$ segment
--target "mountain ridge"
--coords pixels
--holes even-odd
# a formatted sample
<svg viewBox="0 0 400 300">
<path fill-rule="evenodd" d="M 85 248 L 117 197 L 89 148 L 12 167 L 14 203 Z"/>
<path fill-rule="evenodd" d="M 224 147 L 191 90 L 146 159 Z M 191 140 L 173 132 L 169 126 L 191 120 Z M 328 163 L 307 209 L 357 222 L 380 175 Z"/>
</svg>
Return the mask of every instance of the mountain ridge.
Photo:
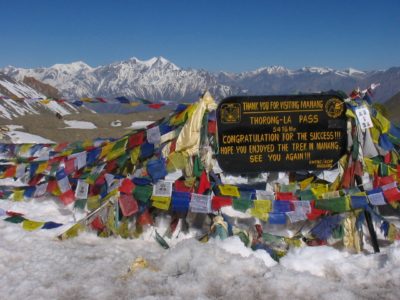
<svg viewBox="0 0 400 300">
<path fill-rule="evenodd" d="M 395 67 L 382 71 L 362 71 L 352 68 L 337 70 L 332 68 L 309 66 L 294 70 L 281 66 L 268 66 L 259 68 L 255 70 L 235 73 L 231 72 L 210 72 L 203 69 L 181 68 L 164 57 L 160 56 L 145 60 L 141 60 L 135 57 L 109 64 L 93 67 L 82 61 L 73 62 L 69 64 L 56 64 L 50 67 L 33 68 L 29 69 L 8 66 L 0 70 L 7 75 L 22 81 L 24 77 L 31 77 L 57 88 L 63 97 L 70 98 L 95 97 L 95 96 L 112 97 L 123 95 L 129 97 L 138 97 L 153 100 L 195 100 L 205 90 L 209 90 L 218 100 L 231 95 L 287 94 L 317 92 L 331 90 L 342 90 L 348 93 L 353 89 L 359 87 L 363 89 L 375 82 L 382 83 L 376 94 L 377 101 L 384 102 L 400 90 L 400 67 Z"/>
</svg>

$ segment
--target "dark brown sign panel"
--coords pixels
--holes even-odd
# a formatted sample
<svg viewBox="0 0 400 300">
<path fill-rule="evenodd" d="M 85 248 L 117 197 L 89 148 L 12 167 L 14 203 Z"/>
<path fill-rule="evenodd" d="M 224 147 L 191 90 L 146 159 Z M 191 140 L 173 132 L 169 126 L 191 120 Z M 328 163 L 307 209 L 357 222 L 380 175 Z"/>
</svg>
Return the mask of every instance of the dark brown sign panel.
<svg viewBox="0 0 400 300">
<path fill-rule="evenodd" d="M 246 173 L 272 171 L 323 170 L 332 168 L 345 152 L 347 135 L 346 130 L 345 103 L 339 95 L 333 94 L 311 94 L 309 95 L 277 96 L 250 96 L 230 97 L 221 101 L 217 110 L 218 144 L 219 144 L 217 158 L 219 165 L 225 172 L 234 173 Z"/>
</svg>

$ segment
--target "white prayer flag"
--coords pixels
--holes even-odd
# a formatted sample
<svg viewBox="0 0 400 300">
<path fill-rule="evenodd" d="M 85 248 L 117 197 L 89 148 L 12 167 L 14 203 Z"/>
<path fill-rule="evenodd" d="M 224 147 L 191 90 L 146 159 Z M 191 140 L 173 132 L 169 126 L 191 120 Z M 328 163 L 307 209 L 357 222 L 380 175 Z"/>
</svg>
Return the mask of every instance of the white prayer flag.
<svg viewBox="0 0 400 300">
<path fill-rule="evenodd" d="M 370 114 L 368 108 L 364 105 L 355 109 L 355 112 L 361 128 L 363 130 L 373 127 L 373 125 Z"/>
<path fill-rule="evenodd" d="M 369 200 L 372 205 L 385 205 L 387 204 L 385 200 L 382 192 L 378 192 L 380 193 L 371 194 L 367 196 Z"/>
<path fill-rule="evenodd" d="M 311 208 L 310 201 L 292 201 L 292 202 L 294 206 L 294 211 L 298 212 L 302 212 L 306 214 L 312 213 L 311 212 Z"/>
<path fill-rule="evenodd" d="M 199 213 L 210 213 L 211 211 L 211 196 L 209 195 L 196 194 L 192 193 L 191 196 L 190 209 L 192 212 Z"/>
<path fill-rule="evenodd" d="M 160 180 L 153 185 L 153 195 L 156 196 L 166 197 L 170 197 L 172 193 L 172 186 L 173 182 L 172 181 Z"/>
<path fill-rule="evenodd" d="M 46 182 L 42 184 L 36 186 L 36 189 L 34 193 L 34 197 L 39 197 L 43 196 L 46 192 L 48 183 Z"/>
<path fill-rule="evenodd" d="M 75 197 L 78 199 L 86 199 L 88 194 L 89 184 L 83 180 L 78 180 L 77 186 L 75 192 Z"/>
<path fill-rule="evenodd" d="M 308 219 L 307 218 L 306 214 L 302 211 L 289 211 L 291 212 L 286 212 L 286 214 L 292 224 L 293 223 L 300 221 Z"/>
<path fill-rule="evenodd" d="M 64 177 L 57 181 L 58 183 L 58 185 L 60 189 L 61 193 L 65 193 L 67 191 L 71 189 L 69 181 L 67 176 Z"/>
<path fill-rule="evenodd" d="M 263 190 L 256 190 L 256 199 L 259 200 L 275 200 L 275 198 L 274 193 L 269 191 Z"/>
<path fill-rule="evenodd" d="M 159 144 L 161 139 L 160 130 L 159 131 L 159 126 L 154 126 L 154 127 L 147 129 L 146 135 L 147 133 L 147 139 L 148 143 L 155 144 Z"/>
</svg>

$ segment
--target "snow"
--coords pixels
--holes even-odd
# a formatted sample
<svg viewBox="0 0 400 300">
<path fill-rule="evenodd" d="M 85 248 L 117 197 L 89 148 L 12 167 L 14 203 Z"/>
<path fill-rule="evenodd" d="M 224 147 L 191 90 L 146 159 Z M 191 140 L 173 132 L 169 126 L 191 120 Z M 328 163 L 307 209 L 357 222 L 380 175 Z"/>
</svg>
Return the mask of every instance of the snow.
<svg viewBox="0 0 400 300">
<path fill-rule="evenodd" d="M 66 128 L 66 129 L 70 128 L 71 129 L 96 129 L 97 127 L 96 125 L 91 122 L 84 121 L 70 120 L 64 120 L 64 123 L 69 126 L 64 128 Z"/>
<path fill-rule="evenodd" d="M 14 130 L 6 133 L 4 134 L 10 137 L 12 143 L 18 144 L 27 143 L 32 143 L 51 144 L 55 143 L 55 142 L 37 135 L 31 134 L 24 132 Z"/>
<path fill-rule="evenodd" d="M 361 298 L 376 299 L 398 299 L 400 283 L 400 242 L 384 248 L 380 254 L 351 254 L 325 246 L 293 249 L 277 263 L 261 250 L 253 251 L 243 245 L 237 236 L 225 240 L 211 239 L 206 245 L 182 234 L 172 240 L 166 239 L 172 248 L 165 250 L 154 241 L 154 229 L 150 227 L 139 239 L 99 238 L 92 232 L 85 232 L 75 238 L 59 242 L 55 237 L 74 223 L 73 211 L 61 205 L 54 199 L 47 198 L 22 202 L 0 201 L 0 213 L 9 210 L 25 213 L 26 218 L 37 221 L 51 221 L 63 223 L 62 227 L 50 230 L 25 231 L 20 225 L 0 220 L 0 273 L 0 282 L 2 297 L 9 299 L 129 299 L 135 298 L 158 299 L 283 299 L 287 298 L 304 299 L 357 299 Z M 138 268 L 128 276 L 128 269 L 137 258 L 144 258 L 148 263 L 148 268 Z"/>
<path fill-rule="evenodd" d="M 60 104 L 55 101 L 51 101 L 48 103 L 42 105 L 47 108 L 56 113 L 58 113 L 62 115 L 62 116 L 71 114 L 70 113 L 70 112 L 61 106 Z"/>
<path fill-rule="evenodd" d="M 35 98 L 44 97 L 44 95 L 39 93 L 30 87 L 20 82 L 19 83 L 15 82 L 11 82 L 6 80 L 1 80 L 0 78 L 0 86 L 2 85 L 3 86 L 14 95 L 17 97 L 21 98 L 28 97 Z"/>
<path fill-rule="evenodd" d="M 136 130 L 137 129 L 141 129 L 145 128 L 149 125 L 155 122 L 153 121 L 136 121 L 131 123 L 131 126 L 125 128 L 128 129 L 132 129 Z"/>
</svg>

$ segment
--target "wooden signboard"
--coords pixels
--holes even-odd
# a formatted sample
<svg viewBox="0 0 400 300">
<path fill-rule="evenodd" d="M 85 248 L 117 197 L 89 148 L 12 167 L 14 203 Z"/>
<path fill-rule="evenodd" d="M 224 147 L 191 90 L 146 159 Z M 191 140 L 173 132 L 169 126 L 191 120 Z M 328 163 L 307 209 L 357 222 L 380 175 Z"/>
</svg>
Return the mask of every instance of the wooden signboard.
<svg viewBox="0 0 400 300">
<path fill-rule="evenodd" d="M 279 96 L 246 96 L 230 97 L 221 101 L 217 108 L 218 148 L 217 160 L 223 171 L 231 173 L 248 173 L 274 171 L 324 170 L 332 168 L 346 151 L 347 135 L 346 127 L 345 104 L 342 98 L 336 94 L 311 94 L 307 95 Z"/>
</svg>

